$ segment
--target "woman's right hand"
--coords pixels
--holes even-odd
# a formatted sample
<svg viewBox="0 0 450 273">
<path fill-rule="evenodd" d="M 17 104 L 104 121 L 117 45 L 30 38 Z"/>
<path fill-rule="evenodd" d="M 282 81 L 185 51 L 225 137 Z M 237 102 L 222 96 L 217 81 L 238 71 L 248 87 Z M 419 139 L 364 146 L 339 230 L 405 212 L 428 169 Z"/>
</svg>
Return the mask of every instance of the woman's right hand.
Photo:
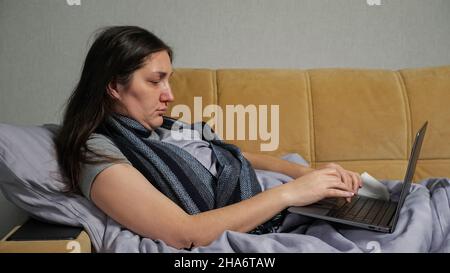
<svg viewBox="0 0 450 273">
<path fill-rule="evenodd" d="M 319 201 L 325 198 L 336 197 L 349 198 L 354 196 L 352 189 L 342 182 L 339 174 L 336 169 L 330 168 L 326 168 L 324 169 L 316 170 L 283 185 L 284 191 L 284 196 L 288 206 L 305 206 Z"/>
</svg>

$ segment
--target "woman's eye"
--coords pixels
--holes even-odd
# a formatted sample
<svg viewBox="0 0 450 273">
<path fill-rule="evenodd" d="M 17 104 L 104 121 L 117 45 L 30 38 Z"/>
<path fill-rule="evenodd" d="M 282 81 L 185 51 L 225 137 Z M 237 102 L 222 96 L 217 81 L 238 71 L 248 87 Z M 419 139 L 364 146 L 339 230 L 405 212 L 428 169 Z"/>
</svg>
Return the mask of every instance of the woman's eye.
<svg viewBox="0 0 450 273">
<path fill-rule="evenodd" d="M 148 81 L 151 83 L 155 85 L 159 84 L 161 82 L 159 81 Z"/>
</svg>

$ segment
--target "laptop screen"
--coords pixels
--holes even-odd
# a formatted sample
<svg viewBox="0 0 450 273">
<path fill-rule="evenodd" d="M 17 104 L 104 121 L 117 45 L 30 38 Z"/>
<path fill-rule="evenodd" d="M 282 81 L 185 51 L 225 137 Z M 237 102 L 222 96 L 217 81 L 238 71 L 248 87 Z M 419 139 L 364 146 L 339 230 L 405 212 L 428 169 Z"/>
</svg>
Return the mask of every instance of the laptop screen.
<svg viewBox="0 0 450 273">
<path fill-rule="evenodd" d="M 402 207 L 408 193 L 409 193 L 411 185 L 415 171 L 416 166 L 420 153 L 421 148 L 426 130 L 428 122 L 425 123 L 416 135 L 414 145 L 413 145 L 406 173 L 404 180 L 402 189 L 394 217 L 394 221 L 392 227 L 394 228 L 397 222 L 399 215 L 399 213 Z"/>
</svg>

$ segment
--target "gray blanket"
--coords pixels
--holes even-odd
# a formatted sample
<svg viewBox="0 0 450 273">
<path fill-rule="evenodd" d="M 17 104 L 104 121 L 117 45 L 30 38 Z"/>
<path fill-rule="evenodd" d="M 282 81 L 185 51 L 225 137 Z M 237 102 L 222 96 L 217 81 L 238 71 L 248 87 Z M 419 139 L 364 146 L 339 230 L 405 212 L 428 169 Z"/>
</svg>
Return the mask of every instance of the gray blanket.
<svg viewBox="0 0 450 273">
<path fill-rule="evenodd" d="M 216 240 L 208 246 L 195 248 L 191 252 L 199 253 L 210 252 L 309 252 L 450 252 L 450 179 L 426 179 L 418 184 L 413 185 L 402 209 L 398 224 L 394 233 L 387 234 L 355 228 L 334 225 L 321 220 L 315 220 L 294 214 L 288 214 L 279 232 L 265 235 L 253 235 L 230 231 L 226 231 Z M 99 252 L 143 252 L 148 253 L 177 252 L 188 252 L 184 250 L 177 250 L 167 245 L 162 241 L 143 238 L 125 229 L 113 220 L 107 217 L 104 222 L 95 224 L 87 221 L 89 234 L 93 237 L 98 238 L 96 247 Z M 262 187 L 266 189 L 289 181 L 288 177 L 277 173 L 262 171 L 256 171 Z M 381 181 L 388 187 L 392 199 L 398 199 L 401 188 L 399 181 Z M 291 155 L 290 159 L 297 162 L 301 158 Z"/>
<path fill-rule="evenodd" d="M 450 252 L 450 239 L 449 235 L 450 225 L 450 178 L 432 178 L 413 185 L 402 209 L 397 228 L 392 235 L 354 228 L 339 226 L 293 214 L 288 215 L 278 233 L 262 235 L 253 235 L 230 231 L 226 231 L 208 246 L 195 248 L 191 252 L 367 252 Z M 6 198 L 35 217 L 46 221 L 75 226 L 83 226 L 89 235 L 96 252 L 144 252 L 148 253 L 181 252 L 160 241 L 142 237 L 126 229 L 104 214 L 90 201 L 79 195 L 70 196 L 60 193 L 65 186 L 58 178 L 59 170 L 52 148 L 53 143 L 50 132 L 39 127 L 20 127 L 1 125 L 0 135 L 4 134 L 0 142 L 0 186 Z M 256 171 L 260 183 L 265 190 L 290 180 L 286 175 L 264 171 Z M 397 181 L 381 181 L 388 187 L 392 199 L 397 199 L 402 185 Z M 286 159 L 299 163 L 306 163 L 297 155 L 290 155 Z"/>
</svg>

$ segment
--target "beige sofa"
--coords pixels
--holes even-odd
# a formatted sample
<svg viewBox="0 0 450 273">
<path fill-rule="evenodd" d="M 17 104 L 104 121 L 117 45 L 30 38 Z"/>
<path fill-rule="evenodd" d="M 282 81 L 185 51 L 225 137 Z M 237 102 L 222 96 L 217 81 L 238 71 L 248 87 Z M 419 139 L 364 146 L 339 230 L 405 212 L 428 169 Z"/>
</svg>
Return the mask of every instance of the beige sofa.
<svg viewBox="0 0 450 273">
<path fill-rule="evenodd" d="M 205 114 L 194 117 L 194 97 L 201 97 L 203 108 L 209 105 L 217 105 L 225 111 L 227 105 L 279 105 L 279 144 L 276 150 L 264 152 L 279 155 L 290 153 L 298 153 L 314 166 L 318 166 L 331 162 L 336 162 L 349 169 L 360 172 L 366 171 L 379 179 L 403 179 L 414 135 L 425 120 L 430 121 L 416 172 L 415 181 L 428 177 L 450 177 L 450 66 L 399 70 L 345 69 L 283 70 L 277 69 L 228 69 L 218 70 L 196 69 L 176 69 L 172 79 L 172 87 L 177 101 L 172 108 L 178 104 L 186 104 L 192 111 L 191 121 L 202 119 L 206 122 L 213 120 Z M 225 139 L 239 146 L 245 151 L 261 151 L 261 143 L 268 142 L 260 139 L 251 140 L 237 140 L 237 132 L 233 138 Z"/>
<path fill-rule="evenodd" d="M 190 110 L 190 115 L 184 112 L 183 120 L 212 122 L 212 113 L 219 113 L 218 109 L 226 110 L 228 106 L 254 106 L 246 109 L 265 109 L 261 106 L 277 106 L 279 115 L 270 129 L 278 128 L 278 140 L 273 148 L 263 152 L 279 156 L 288 153 L 298 153 L 315 167 L 331 162 L 336 162 L 348 169 L 360 172 L 366 171 L 379 179 L 403 179 L 414 135 L 424 121 L 429 120 L 428 129 L 415 175 L 415 181 L 428 177 L 450 177 L 450 66 L 429 68 L 407 69 L 398 71 L 366 69 L 323 69 L 301 70 L 261 69 L 223 69 L 219 70 L 199 69 L 176 69 L 171 82 L 177 100 L 168 112 L 175 114 L 181 110 Z M 74 244 L 80 252 L 91 251 L 89 239 L 84 232 L 74 241 L 7 242 L 7 235 L 0 244 L 0 252 L 71 252 Z M 243 140 L 237 140 L 238 122 L 244 121 L 246 116 L 228 116 L 235 119 L 235 135 L 226 135 L 227 126 L 216 126 L 217 133 L 222 134 L 227 141 L 236 144 L 244 150 L 257 152 L 263 150 L 261 144 L 269 142 L 268 137 L 257 133 L 256 140 L 251 140 L 249 131 Z M 245 127 L 258 128 L 254 119 L 252 123 L 246 122 Z M 276 111 L 267 111 L 268 121 Z M 228 123 L 225 112 L 223 124 Z M 263 115 L 259 115 L 256 120 L 258 124 Z"/>
</svg>

